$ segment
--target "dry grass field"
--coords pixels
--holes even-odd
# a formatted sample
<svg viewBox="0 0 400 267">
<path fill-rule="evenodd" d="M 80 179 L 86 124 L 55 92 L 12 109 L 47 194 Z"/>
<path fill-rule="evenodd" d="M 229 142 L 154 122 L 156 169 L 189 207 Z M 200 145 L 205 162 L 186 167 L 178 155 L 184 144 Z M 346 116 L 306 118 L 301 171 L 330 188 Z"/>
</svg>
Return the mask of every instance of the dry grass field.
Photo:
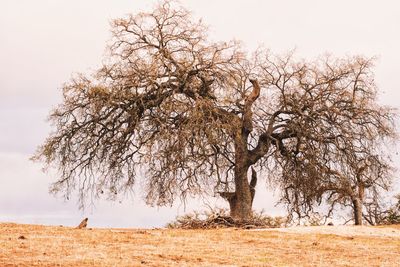
<svg viewBox="0 0 400 267">
<path fill-rule="evenodd" d="M 60 227 L 3 223 L 0 227 L 0 266 L 364 266 L 400 266 L 400 226 L 376 227 L 353 227 L 337 226 L 333 228 L 319 227 L 298 228 L 287 231 L 268 230 L 262 231 L 234 229 L 200 230 L 180 230 L 158 229 L 154 230 L 136 229 L 77 229 L 66 227 Z"/>
</svg>

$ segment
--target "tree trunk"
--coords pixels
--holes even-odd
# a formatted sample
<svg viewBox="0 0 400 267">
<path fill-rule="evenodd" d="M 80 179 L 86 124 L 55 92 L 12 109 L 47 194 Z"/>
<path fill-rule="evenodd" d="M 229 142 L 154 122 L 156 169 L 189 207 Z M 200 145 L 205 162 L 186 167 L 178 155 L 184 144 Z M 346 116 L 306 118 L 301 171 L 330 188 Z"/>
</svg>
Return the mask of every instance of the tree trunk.
<svg viewBox="0 0 400 267">
<path fill-rule="evenodd" d="M 231 217 L 238 221 L 246 221 L 250 219 L 252 214 L 252 206 L 255 194 L 255 188 L 257 181 L 256 173 L 252 168 L 252 177 L 250 185 L 245 183 L 247 179 L 247 170 L 241 178 L 235 178 L 235 181 L 243 181 L 243 184 L 238 186 L 239 183 L 236 183 L 236 192 L 219 192 L 220 196 L 224 198 L 229 202 L 230 212 Z M 250 191 L 250 200 L 247 193 L 247 192 Z M 235 193 L 239 191 L 239 194 Z"/>
<path fill-rule="evenodd" d="M 357 197 L 352 200 L 353 204 L 354 218 L 355 225 L 362 225 L 362 202 L 360 198 Z"/>
<path fill-rule="evenodd" d="M 247 221 L 251 218 L 252 212 L 252 194 L 247 175 L 249 167 L 248 161 L 247 139 L 247 135 L 242 132 L 238 132 L 236 136 L 235 141 L 235 159 L 234 174 L 235 192 L 232 192 L 221 194 L 229 203 L 230 207 L 230 216 L 235 220 L 242 222 Z"/>
<path fill-rule="evenodd" d="M 252 106 L 260 94 L 260 87 L 257 80 L 250 80 L 253 86 L 253 90 L 245 99 L 243 112 L 242 123 L 233 134 L 235 150 L 235 164 L 234 171 L 235 193 L 228 199 L 230 206 L 230 214 L 233 219 L 241 222 L 248 221 L 252 216 L 252 204 L 255 192 L 255 186 L 257 178 L 254 170 L 252 170 L 252 181 L 250 186 L 247 175 L 250 165 L 250 161 L 248 147 L 248 137 L 253 128 L 253 119 Z"/>
<path fill-rule="evenodd" d="M 359 182 L 357 186 L 357 191 L 358 189 L 357 195 L 353 197 L 352 202 L 353 202 L 354 218 L 355 225 L 362 225 L 362 221 L 363 217 L 362 216 L 362 212 L 364 196 L 364 192 L 365 188 L 363 183 L 361 182 Z"/>
<path fill-rule="evenodd" d="M 247 176 L 248 167 L 243 166 L 241 167 L 237 166 L 235 169 L 235 196 L 231 199 L 230 204 L 230 213 L 232 218 L 238 221 L 246 221 L 250 219 L 252 214 L 252 197 L 248 181 Z"/>
</svg>

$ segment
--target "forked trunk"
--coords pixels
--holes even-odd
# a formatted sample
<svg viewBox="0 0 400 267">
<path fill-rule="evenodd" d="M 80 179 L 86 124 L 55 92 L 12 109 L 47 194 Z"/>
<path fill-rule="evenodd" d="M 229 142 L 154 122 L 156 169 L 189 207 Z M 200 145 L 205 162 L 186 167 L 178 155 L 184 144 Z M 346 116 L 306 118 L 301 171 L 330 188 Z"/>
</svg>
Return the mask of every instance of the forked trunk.
<svg viewBox="0 0 400 267">
<path fill-rule="evenodd" d="M 260 87 L 257 80 L 250 80 L 253 86 L 253 90 L 245 99 L 244 107 L 242 117 L 242 123 L 241 125 L 234 134 L 235 158 L 234 177 L 235 187 L 235 191 L 228 200 L 230 205 L 230 215 L 234 220 L 242 222 L 250 220 L 252 216 L 252 204 L 255 192 L 256 175 L 254 170 L 252 168 L 252 182 L 249 184 L 247 175 L 249 166 L 250 166 L 248 146 L 248 137 L 253 129 L 253 119 L 252 106 L 260 94 Z"/>
</svg>

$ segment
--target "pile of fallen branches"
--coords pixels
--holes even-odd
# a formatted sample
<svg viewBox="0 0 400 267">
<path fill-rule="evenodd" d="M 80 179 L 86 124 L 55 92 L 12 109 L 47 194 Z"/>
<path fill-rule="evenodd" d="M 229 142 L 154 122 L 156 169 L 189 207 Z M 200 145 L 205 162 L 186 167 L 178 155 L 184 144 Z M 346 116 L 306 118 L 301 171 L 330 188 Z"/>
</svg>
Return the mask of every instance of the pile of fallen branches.
<svg viewBox="0 0 400 267">
<path fill-rule="evenodd" d="M 246 221 L 236 221 L 231 217 L 226 209 L 214 209 L 210 211 L 196 212 L 177 217 L 175 221 L 172 222 L 167 225 L 168 228 L 181 229 L 205 229 L 226 228 L 231 227 L 248 229 L 261 228 L 269 228 L 284 227 L 287 225 L 288 221 L 286 217 L 273 217 L 265 215 L 261 212 L 253 212 L 253 215 L 251 219 Z"/>
</svg>

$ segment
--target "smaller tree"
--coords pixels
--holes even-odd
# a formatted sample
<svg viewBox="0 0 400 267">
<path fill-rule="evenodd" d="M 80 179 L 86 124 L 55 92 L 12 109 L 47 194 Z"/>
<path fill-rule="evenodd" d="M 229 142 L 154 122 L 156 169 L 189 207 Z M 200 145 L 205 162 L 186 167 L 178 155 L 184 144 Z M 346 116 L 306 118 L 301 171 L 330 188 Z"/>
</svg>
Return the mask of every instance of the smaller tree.
<svg viewBox="0 0 400 267">
<path fill-rule="evenodd" d="M 323 98 L 329 99 L 333 93 L 340 95 L 329 105 L 330 114 L 320 113 L 320 123 L 327 124 L 329 128 L 321 129 L 330 133 L 322 139 L 323 133 L 317 130 L 312 138 L 320 142 L 301 143 L 295 142 L 286 146 L 278 161 L 283 171 L 282 187 L 283 193 L 281 201 L 287 205 L 290 214 L 296 214 L 298 218 L 307 217 L 315 211 L 315 207 L 326 203 L 329 208 L 326 215 L 331 216 L 336 205 L 352 207 L 355 225 L 361 225 L 363 216 L 363 205 L 366 198 L 381 199 L 382 193 L 389 190 L 392 180 L 392 169 L 389 151 L 385 146 L 396 139 L 394 120 L 396 115 L 393 109 L 377 105 L 377 93 L 373 79 L 369 70 L 372 64 L 371 60 L 356 59 L 357 68 L 352 68 L 356 79 L 352 86 L 352 94 L 344 94 L 342 90 L 331 85 L 325 92 L 321 92 Z"/>
<path fill-rule="evenodd" d="M 395 196 L 395 197 L 397 201 L 392 207 L 387 210 L 387 215 L 384 220 L 385 223 L 388 224 L 399 224 L 400 222 L 400 194 L 399 194 Z"/>
<path fill-rule="evenodd" d="M 396 203 L 390 205 L 383 203 L 380 199 L 375 197 L 367 199 L 365 203 L 365 211 L 363 215 L 363 219 L 371 225 L 395 224 L 400 224 L 400 194 L 395 196 Z"/>
<path fill-rule="evenodd" d="M 327 217 L 331 216 L 336 206 L 340 206 L 351 207 L 355 225 L 362 225 L 366 215 L 370 214 L 372 206 L 381 207 L 378 203 L 382 200 L 382 195 L 389 190 L 392 180 L 392 169 L 389 159 L 374 153 L 373 144 L 377 140 L 369 140 L 372 142 L 362 141 L 369 145 L 363 148 L 359 147 L 348 150 L 346 149 L 340 150 L 337 160 L 334 164 L 322 162 L 312 166 L 302 163 L 300 169 L 297 162 L 286 162 L 286 168 L 284 173 L 286 185 L 283 196 L 281 201 L 287 204 L 290 212 L 298 215 L 299 218 L 303 217 L 307 217 L 314 212 L 315 207 L 323 203 L 328 205 Z M 290 176 L 293 171 L 308 173 L 302 176 L 298 174 L 301 179 Z M 366 201 L 366 207 L 363 206 Z M 293 166 L 297 166 L 295 170 Z M 366 220 L 370 223 L 371 220 Z"/>
<path fill-rule="evenodd" d="M 328 200 L 332 205 L 337 204 L 345 206 L 352 206 L 354 222 L 357 225 L 362 225 L 365 217 L 366 210 L 363 212 L 364 205 L 366 198 L 371 199 L 380 200 L 382 197 L 382 193 L 388 191 L 390 187 L 391 177 L 391 167 L 386 161 L 377 155 L 371 155 L 348 162 L 349 171 L 346 176 L 336 174 L 337 183 L 333 186 L 326 189 L 328 194 Z"/>
</svg>

